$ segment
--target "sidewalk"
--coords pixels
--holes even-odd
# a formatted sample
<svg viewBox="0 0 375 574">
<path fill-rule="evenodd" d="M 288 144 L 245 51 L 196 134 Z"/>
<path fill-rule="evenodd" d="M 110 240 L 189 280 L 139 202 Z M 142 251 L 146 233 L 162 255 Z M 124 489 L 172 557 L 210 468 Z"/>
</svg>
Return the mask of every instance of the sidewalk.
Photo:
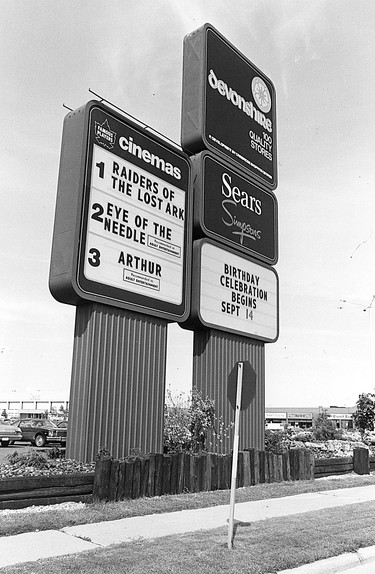
<svg viewBox="0 0 375 574">
<path fill-rule="evenodd" d="M 142 539 L 156 538 L 170 535 L 217 528 L 228 525 L 229 505 L 201 509 L 191 510 L 121 519 L 113 521 L 64 528 L 59 531 L 47 531 L 27 533 L 20 535 L 0 538 L 0 568 L 10 565 L 46 558 L 72 554 L 116 544 Z M 365 486 L 297 495 L 295 496 L 235 504 L 235 520 L 243 522 L 254 522 L 269 518 L 289 515 L 375 500 L 375 485 Z M 321 561 L 292 570 L 285 571 L 281 574 L 324 574 L 344 571 L 361 574 L 375 573 L 375 546 L 360 551 Z M 359 570 L 347 570 L 355 566 Z"/>
</svg>

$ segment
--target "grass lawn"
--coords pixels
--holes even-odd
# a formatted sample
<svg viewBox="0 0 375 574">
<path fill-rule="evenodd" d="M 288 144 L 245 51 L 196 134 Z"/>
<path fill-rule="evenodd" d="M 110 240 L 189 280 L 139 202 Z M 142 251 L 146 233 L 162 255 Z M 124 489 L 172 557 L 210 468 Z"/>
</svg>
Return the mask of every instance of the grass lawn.
<svg viewBox="0 0 375 574">
<path fill-rule="evenodd" d="M 91 573 L 154 573 L 208 574 L 229 573 L 264 574 L 278 571 L 375 544 L 375 531 L 374 527 L 375 502 L 366 503 L 279 518 L 274 518 L 243 525 L 238 525 L 232 550 L 227 549 L 227 528 L 178 535 L 152 540 L 132 542 L 67 557 L 42 560 L 35 563 L 22 564 L 1 569 L 3 574 L 61 574 L 73 572 Z M 69 510 L 46 509 L 41 512 L 0 512 L 0 536 L 45 529 L 58 529 L 68 526 L 147 514 L 168 512 L 190 508 L 200 508 L 229 503 L 229 490 L 201 493 L 163 496 L 150 499 L 138 499 L 114 503 L 86 505 Z M 319 480 L 265 484 L 236 490 L 236 502 L 274 498 L 303 493 L 375 484 L 375 473 L 365 476 L 350 475 Z"/>
<path fill-rule="evenodd" d="M 211 574 L 229 573 L 242 574 L 266 574 L 297 566 L 367 546 L 375 544 L 375 532 L 373 526 L 375 511 L 375 502 L 318 511 L 286 517 L 269 519 L 238 527 L 235 535 L 234 549 L 227 550 L 227 528 L 223 528 L 167 537 L 148 541 L 140 541 L 113 546 L 102 549 L 70 556 L 43 560 L 37 562 L 6 567 L 1 570 L 4 574 L 63 574 L 77 572 L 85 574 L 113 573 L 140 574 L 152 573 Z"/>
<path fill-rule="evenodd" d="M 43 512 L 14 512 L 0 511 L 0 536 L 6 536 L 39 530 L 61 529 L 65 526 L 72 526 L 136 516 L 177 511 L 187 509 L 201 508 L 230 504 L 230 490 L 208 492 L 190 493 L 175 495 L 167 495 L 151 498 L 143 498 L 112 503 L 100 503 L 78 506 L 73 511 L 55 508 L 48 510 L 48 506 L 43 508 Z M 266 484 L 259 484 L 251 487 L 236 489 L 236 502 L 242 502 L 289 496 L 304 493 L 375 484 L 375 472 L 369 475 L 361 476 L 350 474 L 334 478 L 330 478 L 307 481 L 286 482 Z"/>
</svg>

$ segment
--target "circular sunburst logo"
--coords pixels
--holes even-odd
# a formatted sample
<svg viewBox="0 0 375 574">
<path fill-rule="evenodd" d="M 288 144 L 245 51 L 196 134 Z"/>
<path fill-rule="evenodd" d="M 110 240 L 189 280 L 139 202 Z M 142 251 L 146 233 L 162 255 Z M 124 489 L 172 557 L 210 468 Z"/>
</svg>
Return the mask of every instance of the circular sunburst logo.
<svg viewBox="0 0 375 574">
<path fill-rule="evenodd" d="M 259 77 L 254 77 L 251 84 L 252 93 L 256 103 L 262 112 L 266 113 L 270 111 L 272 103 L 270 93 L 264 81 Z"/>
</svg>

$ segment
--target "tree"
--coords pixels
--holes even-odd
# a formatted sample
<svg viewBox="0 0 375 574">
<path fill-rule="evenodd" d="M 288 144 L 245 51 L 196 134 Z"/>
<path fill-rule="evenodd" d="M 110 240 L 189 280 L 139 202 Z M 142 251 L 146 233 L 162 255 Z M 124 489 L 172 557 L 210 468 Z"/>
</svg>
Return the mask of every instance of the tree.
<svg viewBox="0 0 375 574">
<path fill-rule="evenodd" d="M 375 394 L 371 393 L 361 393 L 356 403 L 356 411 L 353 416 L 356 426 L 360 431 L 363 436 L 366 430 L 374 430 L 375 416 Z"/>
<path fill-rule="evenodd" d="M 63 416 L 64 419 L 67 419 L 69 414 L 69 409 L 68 407 L 64 408 L 62 404 L 59 409 L 59 413 Z"/>
<path fill-rule="evenodd" d="M 320 441 L 338 439 L 340 434 L 336 428 L 335 424 L 329 417 L 326 411 L 322 411 L 313 421 L 313 435 L 316 440 Z"/>
</svg>

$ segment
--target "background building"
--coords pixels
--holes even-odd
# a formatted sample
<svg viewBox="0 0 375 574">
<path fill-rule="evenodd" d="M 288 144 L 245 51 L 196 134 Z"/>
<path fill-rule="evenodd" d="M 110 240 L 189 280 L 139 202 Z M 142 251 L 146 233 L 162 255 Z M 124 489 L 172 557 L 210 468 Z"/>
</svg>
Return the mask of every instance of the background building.
<svg viewBox="0 0 375 574">
<path fill-rule="evenodd" d="M 266 407 L 265 420 L 266 418 L 266 428 L 283 428 L 288 427 L 311 428 L 313 423 L 313 419 L 323 412 L 327 413 L 328 417 L 335 422 L 337 428 L 346 429 L 350 429 L 354 428 L 353 415 L 356 411 L 356 407 L 346 407 L 332 406 L 325 408 L 321 407 Z"/>
<path fill-rule="evenodd" d="M 65 410 L 69 410 L 69 401 L 59 400 L 18 400 L 14 399 L 6 400 L 0 399 L 0 418 L 3 418 L 2 414 L 5 410 L 7 418 L 14 418 L 18 417 L 27 418 L 31 417 L 36 418 L 41 418 L 45 415 L 46 411 L 51 412 L 51 411 L 60 414 L 61 410 L 61 406 Z"/>
</svg>

